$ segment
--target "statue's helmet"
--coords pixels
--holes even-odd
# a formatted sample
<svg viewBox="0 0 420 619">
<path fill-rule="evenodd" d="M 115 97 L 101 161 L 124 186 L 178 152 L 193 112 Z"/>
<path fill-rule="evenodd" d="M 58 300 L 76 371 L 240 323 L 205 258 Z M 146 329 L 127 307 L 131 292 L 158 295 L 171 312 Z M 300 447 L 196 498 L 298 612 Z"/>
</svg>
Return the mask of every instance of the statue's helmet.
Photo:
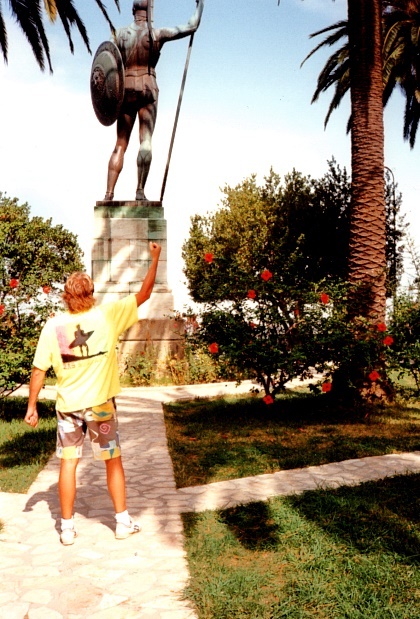
<svg viewBox="0 0 420 619">
<path fill-rule="evenodd" d="M 132 10 L 133 14 L 138 10 L 147 10 L 148 8 L 148 0 L 134 0 L 133 4 L 133 8 Z"/>
</svg>

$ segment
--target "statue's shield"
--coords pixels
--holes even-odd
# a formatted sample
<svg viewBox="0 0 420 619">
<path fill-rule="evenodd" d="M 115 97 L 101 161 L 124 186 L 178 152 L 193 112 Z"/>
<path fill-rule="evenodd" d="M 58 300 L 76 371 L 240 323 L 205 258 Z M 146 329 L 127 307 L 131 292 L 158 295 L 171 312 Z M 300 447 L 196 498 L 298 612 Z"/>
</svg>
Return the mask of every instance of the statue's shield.
<svg viewBox="0 0 420 619">
<path fill-rule="evenodd" d="M 112 41 L 106 41 L 100 45 L 95 55 L 92 65 L 90 81 L 90 85 L 92 102 L 95 113 L 99 121 L 106 126 L 112 125 L 117 119 L 124 96 L 124 68 L 121 54 L 117 46 Z"/>
</svg>

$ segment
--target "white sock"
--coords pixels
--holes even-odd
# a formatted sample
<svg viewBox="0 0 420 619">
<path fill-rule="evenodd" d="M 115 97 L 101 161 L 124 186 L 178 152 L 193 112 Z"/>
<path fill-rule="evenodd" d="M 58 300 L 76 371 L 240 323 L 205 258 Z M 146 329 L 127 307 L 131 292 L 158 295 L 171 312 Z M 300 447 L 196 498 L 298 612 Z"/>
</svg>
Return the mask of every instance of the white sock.
<svg viewBox="0 0 420 619">
<path fill-rule="evenodd" d="M 62 531 L 66 529 L 73 529 L 74 527 L 74 519 L 73 517 L 69 519 L 67 519 L 61 518 L 61 529 Z"/>
<path fill-rule="evenodd" d="M 129 526 L 131 521 L 130 517 L 127 510 L 124 511 L 119 513 L 115 513 L 115 518 L 117 522 L 117 523 L 121 523 L 126 525 Z"/>
</svg>

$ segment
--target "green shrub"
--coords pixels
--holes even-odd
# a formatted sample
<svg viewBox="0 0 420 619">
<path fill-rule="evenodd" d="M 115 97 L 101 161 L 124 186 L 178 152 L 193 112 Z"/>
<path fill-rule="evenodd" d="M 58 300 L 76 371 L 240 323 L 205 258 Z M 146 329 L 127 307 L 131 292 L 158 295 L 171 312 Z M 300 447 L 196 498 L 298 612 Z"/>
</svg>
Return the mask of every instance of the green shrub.
<svg viewBox="0 0 420 619">
<path fill-rule="evenodd" d="M 402 295 L 396 301 L 390 323 L 390 329 L 393 339 L 389 354 L 389 362 L 390 368 L 396 372 L 397 376 L 401 379 L 407 377 L 411 378 L 411 387 L 401 387 L 400 390 L 407 396 L 420 397 L 420 303 L 415 299 L 407 295 Z"/>
</svg>

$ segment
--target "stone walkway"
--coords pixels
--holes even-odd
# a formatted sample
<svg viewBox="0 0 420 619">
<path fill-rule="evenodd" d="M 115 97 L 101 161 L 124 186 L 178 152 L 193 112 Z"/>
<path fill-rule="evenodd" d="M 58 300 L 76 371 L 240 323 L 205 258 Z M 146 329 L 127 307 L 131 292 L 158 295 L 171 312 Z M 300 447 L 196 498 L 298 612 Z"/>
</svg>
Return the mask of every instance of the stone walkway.
<svg viewBox="0 0 420 619">
<path fill-rule="evenodd" d="M 113 511 L 107 491 L 103 464 L 93 462 L 88 444 L 78 470 L 78 492 L 75 509 L 78 536 L 73 546 L 63 547 L 59 541 L 59 512 L 57 485 L 59 461 L 54 456 L 25 495 L 0 493 L 0 517 L 6 525 L 0 536 L 0 619 L 158 619 L 194 619 L 197 615 L 181 595 L 188 579 L 186 556 L 183 547 L 182 512 L 216 509 L 316 488 L 358 483 L 406 472 L 420 472 L 420 452 L 354 460 L 177 490 L 167 446 L 161 402 L 165 401 L 249 390 L 247 382 L 237 388 L 231 383 L 182 387 L 125 389 L 118 399 L 120 429 L 127 482 L 129 511 L 141 521 L 142 533 L 126 540 L 115 541 Z M 50 398 L 52 391 L 47 389 L 43 395 Z"/>
</svg>

